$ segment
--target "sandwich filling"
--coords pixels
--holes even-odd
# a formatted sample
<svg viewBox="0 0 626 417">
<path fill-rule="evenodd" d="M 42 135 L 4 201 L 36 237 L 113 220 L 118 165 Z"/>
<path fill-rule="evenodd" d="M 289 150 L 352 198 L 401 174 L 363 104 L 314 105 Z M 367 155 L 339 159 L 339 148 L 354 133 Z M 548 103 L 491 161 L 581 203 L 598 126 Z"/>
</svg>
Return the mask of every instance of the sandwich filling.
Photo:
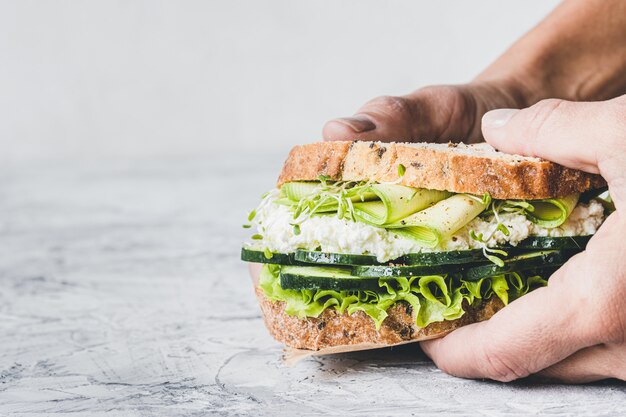
<svg viewBox="0 0 626 417">
<path fill-rule="evenodd" d="M 361 311 L 370 316 L 378 329 L 385 318 L 387 309 L 399 301 L 410 304 L 417 327 L 424 327 L 433 322 L 460 318 L 464 313 L 464 307 L 497 296 L 505 304 L 539 286 L 545 285 L 550 274 L 576 252 L 582 250 L 589 236 L 597 231 L 607 215 L 602 200 L 577 194 L 542 200 L 492 200 L 489 195 L 480 196 L 414 188 L 392 183 L 350 182 L 332 182 L 321 176 L 319 181 L 290 182 L 266 194 L 258 208 L 250 214 L 248 227 L 256 226 L 257 232 L 241 251 L 246 260 L 265 263 L 259 284 L 268 300 L 285 302 L 285 313 L 303 318 L 319 316 L 325 309 L 334 308 L 341 314 Z"/>
<path fill-rule="evenodd" d="M 381 227 L 346 217 L 340 218 L 334 213 L 327 213 L 311 216 L 300 222 L 295 222 L 293 208 L 282 203 L 279 190 L 273 190 L 262 207 L 256 214 L 254 222 L 257 227 L 260 239 L 251 243 L 249 246 L 261 250 L 269 249 L 272 253 L 291 253 L 299 249 L 318 250 L 325 252 L 356 254 L 370 254 L 376 257 L 379 262 L 388 262 L 409 253 L 422 252 L 481 249 L 485 244 L 489 247 L 496 247 L 508 244 L 514 246 L 530 236 L 544 236 L 557 237 L 591 235 L 595 233 L 604 220 L 604 208 L 598 200 L 593 199 L 586 203 L 578 203 L 562 224 L 554 227 L 547 227 L 533 222 L 522 210 L 501 213 L 497 218 L 487 212 L 485 216 L 478 215 L 450 235 L 444 235 L 435 247 L 430 246 L 399 229 Z M 466 197 L 468 203 L 475 201 L 473 197 Z"/>
</svg>

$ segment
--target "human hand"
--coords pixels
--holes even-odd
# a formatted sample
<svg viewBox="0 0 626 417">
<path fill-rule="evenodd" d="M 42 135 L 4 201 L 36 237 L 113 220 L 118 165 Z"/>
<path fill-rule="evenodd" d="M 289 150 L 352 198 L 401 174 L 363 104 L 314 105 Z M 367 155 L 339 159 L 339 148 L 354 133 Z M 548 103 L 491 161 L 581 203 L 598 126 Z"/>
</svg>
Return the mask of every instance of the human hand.
<svg viewBox="0 0 626 417">
<path fill-rule="evenodd" d="M 455 376 L 509 381 L 535 374 L 552 379 L 574 383 L 587 382 L 611 377 L 626 380 L 626 95 L 608 101 L 578 103 L 559 100 L 544 100 L 529 108 L 521 110 L 502 109 L 487 113 L 483 118 L 482 128 L 486 141 L 501 151 L 545 158 L 568 167 L 601 174 L 606 180 L 616 208 L 590 241 L 585 251 L 575 256 L 550 277 L 548 286 L 536 290 L 513 302 L 487 321 L 463 327 L 440 339 L 421 343 L 422 348 L 441 370 Z"/>
<path fill-rule="evenodd" d="M 469 84 L 427 87 L 401 97 L 379 97 L 366 103 L 354 116 L 329 121 L 323 128 L 324 140 L 410 141 L 416 140 L 477 142 L 481 140 L 481 117 L 489 110 L 500 108 L 525 108 L 544 98 L 556 97 L 577 101 L 597 101 L 626 93 L 626 43 L 622 41 L 626 35 L 626 3 L 621 0 L 580 0 L 563 2 L 543 21 L 519 40 Z"/>
<path fill-rule="evenodd" d="M 462 85 L 447 85 L 426 87 L 407 95 L 398 97 L 384 96 L 373 99 L 360 108 L 354 116 L 335 119 L 327 122 L 323 129 L 324 140 L 405 141 L 418 140 L 463 141 L 468 143 L 481 141 L 480 119 L 484 113 L 492 109 L 506 107 L 524 108 L 532 100 L 529 93 L 525 92 L 513 81 L 478 81 Z"/>
</svg>

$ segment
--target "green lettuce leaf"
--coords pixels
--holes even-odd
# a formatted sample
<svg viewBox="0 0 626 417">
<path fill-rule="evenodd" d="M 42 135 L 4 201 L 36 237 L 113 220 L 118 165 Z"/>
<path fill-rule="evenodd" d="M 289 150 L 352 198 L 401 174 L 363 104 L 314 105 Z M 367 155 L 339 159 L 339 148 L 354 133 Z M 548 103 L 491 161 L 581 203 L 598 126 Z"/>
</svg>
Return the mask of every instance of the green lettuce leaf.
<svg viewBox="0 0 626 417">
<path fill-rule="evenodd" d="M 471 305 L 478 300 L 486 300 L 495 295 L 506 304 L 533 289 L 547 285 L 547 281 L 539 275 L 525 276 L 519 273 L 503 274 L 473 282 L 464 281 L 457 276 L 445 275 L 436 275 L 406 278 L 402 277 L 380 278 L 378 291 L 289 290 L 283 289 L 280 285 L 280 266 L 265 264 L 262 269 L 259 284 L 266 297 L 272 301 L 280 301 L 285 303 L 285 313 L 303 319 L 307 317 L 317 317 L 328 308 L 334 308 L 339 313 L 353 314 L 357 311 L 362 311 L 373 320 L 378 331 L 388 315 L 387 310 L 398 302 L 405 302 L 411 305 L 416 326 L 425 327 L 434 322 L 458 319 L 465 314 L 463 307 L 464 303 Z"/>
</svg>

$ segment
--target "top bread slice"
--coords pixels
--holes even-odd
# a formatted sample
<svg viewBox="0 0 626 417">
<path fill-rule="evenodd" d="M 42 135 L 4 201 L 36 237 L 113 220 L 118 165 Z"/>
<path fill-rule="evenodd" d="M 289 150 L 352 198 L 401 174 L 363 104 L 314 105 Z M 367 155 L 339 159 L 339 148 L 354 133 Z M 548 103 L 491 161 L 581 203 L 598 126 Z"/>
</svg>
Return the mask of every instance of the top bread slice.
<svg viewBox="0 0 626 417">
<path fill-rule="evenodd" d="M 278 186 L 291 181 L 313 181 L 324 175 L 335 181 L 361 181 L 390 182 L 399 180 L 399 166 L 403 165 L 406 171 L 398 183 L 412 187 L 482 195 L 487 192 L 495 199 L 539 199 L 560 197 L 606 186 L 605 182 L 601 176 L 572 169 L 538 158 L 501 153 L 485 143 L 471 145 L 450 143 L 446 144 L 422 143 L 353 142 L 322 142 L 293 147 L 278 179 Z"/>
</svg>

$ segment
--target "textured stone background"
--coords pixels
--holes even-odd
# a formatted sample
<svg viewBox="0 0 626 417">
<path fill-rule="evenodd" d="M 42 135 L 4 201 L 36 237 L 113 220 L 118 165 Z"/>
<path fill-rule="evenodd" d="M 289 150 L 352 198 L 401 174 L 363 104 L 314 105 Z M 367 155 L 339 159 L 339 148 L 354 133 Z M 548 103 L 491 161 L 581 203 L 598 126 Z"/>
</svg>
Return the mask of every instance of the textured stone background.
<svg viewBox="0 0 626 417">
<path fill-rule="evenodd" d="M 156 161 L 108 160 L 77 160 L 13 163 L 0 168 L 0 415 L 178 416 L 223 415 L 286 416 L 323 414 L 395 416 L 408 415 L 596 415 L 614 416 L 626 413 L 626 386 L 616 381 L 584 386 L 539 385 L 528 382 L 509 384 L 461 380 L 441 373 L 414 346 L 305 360 L 292 368 L 283 365 L 280 346 L 265 333 L 245 266 L 238 259 L 239 246 L 246 233 L 240 226 L 246 212 L 271 185 L 283 155 L 221 154 L 211 158 L 165 159 Z"/>
</svg>

